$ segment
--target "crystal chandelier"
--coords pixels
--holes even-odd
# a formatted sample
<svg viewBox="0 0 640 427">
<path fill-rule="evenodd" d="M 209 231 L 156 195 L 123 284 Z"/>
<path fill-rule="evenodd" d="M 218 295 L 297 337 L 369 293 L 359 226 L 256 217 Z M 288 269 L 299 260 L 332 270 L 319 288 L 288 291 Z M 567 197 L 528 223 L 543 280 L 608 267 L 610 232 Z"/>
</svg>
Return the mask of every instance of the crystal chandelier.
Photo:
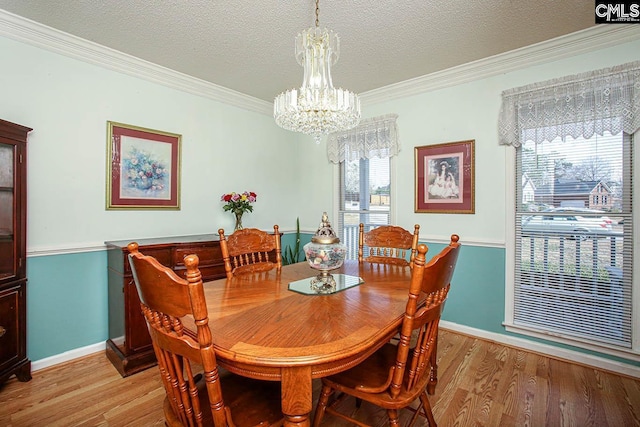
<svg viewBox="0 0 640 427">
<path fill-rule="evenodd" d="M 357 94 L 340 88 L 334 88 L 331 77 L 331 65 L 335 64 L 339 57 L 339 36 L 332 31 L 325 28 L 319 28 L 319 0 L 316 0 L 316 12 L 315 28 L 311 27 L 298 34 L 296 38 L 295 49 L 297 62 L 304 67 L 304 75 L 302 85 L 299 89 L 292 89 L 282 93 L 275 98 L 274 105 L 274 119 L 279 126 L 285 129 L 312 135 L 318 144 L 322 135 L 355 127 L 359 122 L 361 116 L 359 99 Z"/>
</svg>

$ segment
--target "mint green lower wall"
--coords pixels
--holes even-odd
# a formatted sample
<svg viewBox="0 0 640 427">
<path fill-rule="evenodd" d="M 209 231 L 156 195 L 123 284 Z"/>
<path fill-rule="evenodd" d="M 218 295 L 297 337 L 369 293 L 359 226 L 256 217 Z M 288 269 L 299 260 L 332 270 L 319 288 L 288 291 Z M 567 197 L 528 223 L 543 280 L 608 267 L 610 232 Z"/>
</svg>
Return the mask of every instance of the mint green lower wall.
<svg viewBox="0 0 640 427">
<path fill-rule="evenodd" d="M 108 337 L 107 279 L 106 251 L 33 257 L 28 258 L 27 325 L 27 350 L 29 358 L 34 361 L 86 346 L 105 341 Z M 504 318 L 504 249 L 468 246 L 463 246 L 454 278 L 454 282 L 443 315 L 444 320 L 497 333 L 504 333 L 502 322 Z M 295 234 L 285 234 L 282 238 L 282 249 L 295 246 Z M 428 257 L 438 253 L 445 245 L 428 243 L 429 247 Z M 301 234 L 301 247 L 310 240 L 312 234 Z"/>
<path fill-rule="evenodd" d="M 450 291 L 442 316 L 443 320 L 495 333 L 505 333 L 502 323 L 504 319 L 505 283 L 505 250 L 501 248 L 493 248 L 473 246 L 467 246 L 463 244 L 459 256 Z M 427 243 L 429 250 L 427 254 L 427 260 L 441 251 L 445 245 Z"/>
<path fill-rule="evenodd" d="M 295 232 L 291 234 L 284 234 L 281 238 L 281 251 L 284 256 L 289 250 L 293 253 L 295 253 L 296 241 L 296 236 Z M 300 238 L 298 260 L 300 261 L 304 261 L 305 257 L 303 249 L 303 246 L 311 240 L 312 234 L 301 233 Z"/>
<path fill-rule="evenodd" d="M 108 332 L 107 289 L 107 262 L 106 251 L 48 256 L 29 257 L 27 265 L 27 353 L 32 362 L 82 347 L 106 341 Z"/>
<path fill-rule="evenodd" d="M 75 254 L 29 257 L 27 264 L 27 354 L 31 361 L 36 361 L 72 350 L 106 341 L 108 337 L 107 270 L 106 250 Z M 282 237 L 282 249 L 295 245 L 295 234 L 287 234 Z M 301 247 L 310 241 L 312 234 L 301 234 Z M 300 259 L 304 261 L 304 253 Z"/>
<path fill-rule="evenodd" d="M 106 341 L 108 334 L 107 280 L 107 262 L 106 251 L 33 257 L 28 258 L 27 317 L 27 355 L 33 362 L 68 351 Z M 639 363 L 577 348 L 506 332 L 503 326 L 505 293 L 505 249 L 466 245 L 462 247 L 454 276 L 450 293 L 443 314 L 443 320 L 494 333 L 513 336 L 640 366 Z M 282 236 L 282 249 L 295 246 L 295 234 L 287 234 Z M 429 247 L 427 259 L 436 254 L 443 248 L 443 244 L 425 242 Z M 301 234 L 301 247 L 310 240 L 312 234 Z"/>
</svg>

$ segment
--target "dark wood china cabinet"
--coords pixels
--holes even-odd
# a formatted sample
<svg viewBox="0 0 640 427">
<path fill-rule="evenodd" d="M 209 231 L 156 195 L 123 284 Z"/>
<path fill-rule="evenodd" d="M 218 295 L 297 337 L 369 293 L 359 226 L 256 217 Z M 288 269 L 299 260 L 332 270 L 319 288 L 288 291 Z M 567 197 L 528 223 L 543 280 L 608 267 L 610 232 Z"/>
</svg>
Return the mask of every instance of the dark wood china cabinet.
<svg viewBox="0 0 640 427">
<path fill-rule="evenodd" d="M 26 354 L 26 239 L 27 153 L 26 146 L 28 133 L 33 129 L 0 119 L 0 384 L 15 374 L 19 381 L 29 381 L 31 377 L 31 363 Z"/>
</svg>

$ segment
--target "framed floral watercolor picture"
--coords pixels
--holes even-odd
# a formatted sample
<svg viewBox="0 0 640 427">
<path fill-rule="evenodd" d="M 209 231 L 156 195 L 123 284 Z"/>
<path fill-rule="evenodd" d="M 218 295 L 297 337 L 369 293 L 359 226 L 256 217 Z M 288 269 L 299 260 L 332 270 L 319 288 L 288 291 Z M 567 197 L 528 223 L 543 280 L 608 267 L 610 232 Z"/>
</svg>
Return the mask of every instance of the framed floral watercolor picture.
<svg viewBox="0 0 640 427">
<path fill-rule="evenodd" d="M 450 213 L 471 214 L 475 213 L 474 160 L 474 146 L 475 140 L 462 141 L 418 147 L 415 148 L 415 212 L 430 213 Z"/>
<path fill-rule="evenodd" d="M 107 156 L 107 209 L 180 209 L 180 171 L 181 135 L 108 121 Z"/>
</svg>

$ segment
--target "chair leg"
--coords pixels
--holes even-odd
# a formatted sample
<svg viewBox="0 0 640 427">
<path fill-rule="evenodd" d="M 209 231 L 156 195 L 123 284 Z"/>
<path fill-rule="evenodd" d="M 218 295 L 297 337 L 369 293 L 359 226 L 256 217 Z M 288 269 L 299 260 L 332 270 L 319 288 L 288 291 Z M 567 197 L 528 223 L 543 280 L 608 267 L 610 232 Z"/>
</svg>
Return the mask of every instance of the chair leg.
<svg viewBox="0 0 640 427">
<path fill-rule="evenodd" d="M 362 403 L 362 399 L 358 398 L 357 399 L 356 397 L 355 402 L 356 409 L 360 409 Z"/>
<path fill-rule="evenodd" d="M 423 410 L 423 403 L 421 402 L 419 406 L 414 410 L 416 411 L 412 411 L 413 413 L 412 417 L 407 425 L 407 427 L 412 427 L 419 416 L 424 416 L 421 412 L 425 413 L 427 412 Z"/>
<path fill-rule="evenodd" d="M 435 392 L 436 386 L 438 381 L 437 378 L 437 369 L 435 366 L 431 368 L 430 374 L 430 378 L 426 388 L 427 392 L 429 395 L 433 395 Z"/>
<path fill-rule="evenodd" d="M 327 404 L 330 396 L 333 392 L 330 386 L 323 385 L 321 391 L 318 401 L 314 417 L 313 423 L 313 427 L 318 427 L 320 424 L 325 414 L 327 408 Z"/>
<path fill-rule="evenodd" d="M 430 363 L 431 367 L 429 375 L 429 381 L 427 385 L 427 393 L 432 396 L 435 392 L 435 389 L 438 381 L 437 378 L 437 352 L 436 354 L 437 347 L 434 348 L 430 356 Z"/>
<path fill-rule="evenodd" d="M 393 409 L 388 409 L 387 412 L 389 420 L 389 426 L 394 427 L 400 427 L 398 412 L 397 410 Z"/>
<path fill-rule="evenodd" d="M 429 427 L 437 427 L 437 425 L 435 421 L 430 403 L 427 395 L 423 392 L 422 394 L 421 392 L 420 398 L 426 417 L 427 418 Z"/>
</svg>

